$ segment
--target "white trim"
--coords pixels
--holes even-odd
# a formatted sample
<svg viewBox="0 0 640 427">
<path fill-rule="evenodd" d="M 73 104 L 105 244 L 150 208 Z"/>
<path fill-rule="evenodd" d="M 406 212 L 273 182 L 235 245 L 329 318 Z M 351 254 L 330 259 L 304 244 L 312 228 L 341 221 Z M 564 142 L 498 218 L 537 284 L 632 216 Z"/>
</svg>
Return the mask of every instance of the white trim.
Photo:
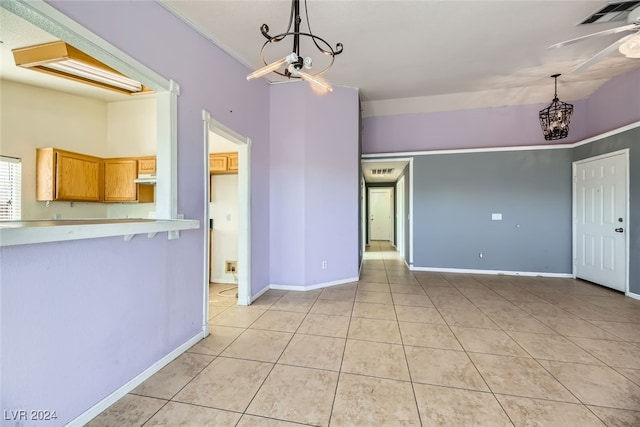
<svg viewBox="0 0 640 427">
<path fill-rule="evenodd" d="M 629 294 L 630 282 L 630 192 L 630 149 L 626 148 L 617 151 L 606 153 L 577 161 L 572 162 L 572 207 L 573 211 L 572 220 L 572 272 L 574 277 L 576 277 L 577 235 L 577 201 L 576 203 L 577 196 L 576 192 L 577 188 L 577 166 L 582 164 L 600 160 L 616 156 L 623 155 L 626 161 L 626 202 L 625 217 L 627 221 L 624 226 L 625 231 L 625 253 L 626 257 L 625 264 L 625 294 Z"/>
<path fill-rule="evenodd" d="M 574 278 L 573 274 L 565 273 L 533 272 L 513 271 L 487 270 L 466 269 L 452 268 L 447 268 L 419 267 L 414 266 L 410 267 L 410 271 L 421 271 L 436 272 L 453 273 L 476 274 L 499 275 L 517 276 L 538 277 L 565 278 Z"/>
<path fill-rule="evenodd" d="M 345 284 L 356 282 L 359 280 L 359 277 L 352 277 L 354 278 L 343 279 L 335 281 L 322 283 L 311 285 L 292 285 L 270 284 L 269 289 L 281 290 L 300 291 L 307 291 L 324 288 Z"/>
<path fill-rule="evenodd" d="M 270 289 L 270 287 L 269 286 L 265 286 L 265 287 L 256 293 L 252 295 L 251 294 L 250 300 L 247 301 L 247 304 L 243 304 L 245 305 L 249 305 L 256 300 Z"/>
<path fill-rule="evenodd" d="M 139 234 L 147 234 L 148 238 L 153 238 L 157 232 L 166 232 L 170 233 L 182 230 L 196 229 L 200 228 L 200 222 L 196 220 L 156 220 L 130 219 L 126 220 L 106 219 L 87 219 L 85 220 L 58 220 L 24 221 L 8 221 L 0 224 L 0 246 L 7 246 L 75 240 L 121 236 L 125 236 L 125 240 L 131 240 L 132 236 Z"/>
<path fill-rule="evenodd" d="M 90 421 L 138 386 L 154 374 L 167 365 L 191 347 L 204 338 L 203 332 L 200 332 L 194 336 L 146 369 L 109 395 L 66 425 L 73 427 L 77 426 L 79 427 L 84 425 Z"/>
<path fill-rule="evenodd" d="M 574 143 L 566 144 L 540 145 L 503 147 L 473 148 L 467 149 L 435 150 L 425 151 L 378 153 L 361 154 L 362 161 L 368 161 L 364 159 L 369 159 L 390 158 L 387 160 L 408 160 L 406 159 L 398 159 L 394 156 L 416 156 L 427 155 L 450 154 L 482 153 L 491 152 L 525 151 L 536 150 L 559 149 L 574 148 L 583 145 L 639 127 L 640 127 L 640 120 L 630 124 Z"/>
<path fill-rule="evenodd" d="M 638 294 L 631 292 L 626 292 L 625 295 L 631 298 L 635 299 L 640 300 L 640 294 Z"/>
<path fill-rule="evenodd" d="M 411 158 L 409 162 L 409 173 L 410 177 L 409 182 L 409 265 L 413 265 L 414 255 L 414 193 L 414 158 Z"/>
<path fill-rule="evenodd" d="M 206 156 L 205 155 L 206 166 L 204 171 L 205 187 L 206 192 L 204 196 L 207 226 L 205 230 L 205 261 L 203 282 L 208 293 L 210 260 L 209 247 L 209 229 L 208 225 L 209 217 L 209 166 L 208 162 L 209 154 L 209 143 L 208 132 L 215 133 L 236 144 L 238 149 L 238 300 L 237 305 L 249 305 L 252 300 L 251 292 L 252 288 L 251 273 L 251 168 L 251 139 L 243 136 L 213 118 L 208 111 L 202 110 L 202 117 L 205 124 L 205 131 L 204 140 Z M 208 322 L 207 317 L 202 322 Z M 205 304 L 209 303 L 206 297 Z"/>
</svg>

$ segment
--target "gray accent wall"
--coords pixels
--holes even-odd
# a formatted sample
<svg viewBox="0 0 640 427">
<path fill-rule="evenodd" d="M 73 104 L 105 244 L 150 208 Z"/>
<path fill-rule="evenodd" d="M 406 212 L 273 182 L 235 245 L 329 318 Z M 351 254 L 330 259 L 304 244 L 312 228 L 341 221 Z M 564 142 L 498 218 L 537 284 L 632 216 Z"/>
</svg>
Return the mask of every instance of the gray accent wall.
<svg viewBox="0 0 640 427">
<path fill-rule="evenodd" d="M 594 142 L 576 147 L 573 151 L 573 162 L 628 148 L 629 152 L 629 208 L 630 216 L 627 220 L 625 228 L 628 234 L 629 242 L 629 289 L 631 293 L 640 294 L 640 253 L 640 207 L 640 152 L 638 145 L 640 138 L 640 127 L 604 138 Z"/>
<path fill-rule="evenodd" d="M 572 193 L 571 164 L 574 155 L 571 149 L 539 150 L 446 154 L 415 156 L 414 162 L 414 267 L 420 267 L 570 274 L 572 270 L 571 256 L 572 248 L 572 227 L 571 223 Z M 502 213 L 502 221 L 492 221 L 492 213 Z"/>
</svg>

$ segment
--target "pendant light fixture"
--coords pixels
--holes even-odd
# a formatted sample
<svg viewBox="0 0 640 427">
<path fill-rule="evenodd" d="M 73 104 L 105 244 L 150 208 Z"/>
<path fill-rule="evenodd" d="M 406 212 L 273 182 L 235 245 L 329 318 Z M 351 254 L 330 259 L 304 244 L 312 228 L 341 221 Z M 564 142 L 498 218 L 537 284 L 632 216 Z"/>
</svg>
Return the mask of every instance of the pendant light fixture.
<svg viewBox="0 0 640 427">
<path fill-rule="evenodd" d="M 545 140 L 556 140 L 566 138 L 568 135 L 570 123 L 573 111 L 573 105 L 560 101 L 557 96 L 557 78 L 562 74 L 555 74 L 549 77 L 555 78 L 555 88 L 554 97 L 550 105 L 539 112 L 539 117 Z"/>
<path fill-rule="evenodd" d="M 343 50 L 343 43 L 337 43 L 335 49 L 322 38 L 313 34 L 310 27 L 306 0 L 304 1 L 305 15 L 308 32 L 304 32 L 300 30 L 301 19 L 300 14 L 300 0 L 292 0 L 289 22 L 286 32 L 272 36 L 268 34 L 269 28 L 267 24 L 263 24 L 260 29 L 261 33 L 267 40 L 263 45 L 261 51 L 261 58 L 265 66 L 249 74 L 247 80 L 262 77 L 272 72 L 290 79 L 301 79 L 307 81 L 315 92 L 324 93 L 332 91 L 332 86 L 321 77 L 333 64 L 335 56 L 340 54 Z M 330 58 L 329 64 L 317 72 L 311 72 L 313 61 L 310 56 L 303 57 L 300 52 L 300 43 L 301 37 L 311 40 L 313 44 L 321 54 Z M 266 62 L 265 53 L 267 46 L 287 40 L 292 40 L 291 53 L 284 57 L 273 62 Z M 293 24 L 293 31 L 290 30 Z"/>
</svg>

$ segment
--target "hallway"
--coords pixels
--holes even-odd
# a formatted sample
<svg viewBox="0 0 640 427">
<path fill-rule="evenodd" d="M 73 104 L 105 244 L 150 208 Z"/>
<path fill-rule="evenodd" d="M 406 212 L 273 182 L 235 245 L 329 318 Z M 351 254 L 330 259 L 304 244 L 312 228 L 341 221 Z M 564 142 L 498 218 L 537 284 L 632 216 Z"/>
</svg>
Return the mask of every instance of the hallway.
<svg viewBox="0 0 640 427">
<path fill-rule="evenodd" d="M 578 280 L 409 271 L 388 242 L 373 242 L 366 253 L 359 282 L 306 292 L 270 290 L 249 307 L 235 306 L 235 299 L 211 296 L 211 334 L 93 420 L 89 426 L 139 425 L 292 426 L 298 425 L 341 426 L 470 426 L 526 426 L 640 426 L 640 303 L 619 293 Z"/>
</svg>

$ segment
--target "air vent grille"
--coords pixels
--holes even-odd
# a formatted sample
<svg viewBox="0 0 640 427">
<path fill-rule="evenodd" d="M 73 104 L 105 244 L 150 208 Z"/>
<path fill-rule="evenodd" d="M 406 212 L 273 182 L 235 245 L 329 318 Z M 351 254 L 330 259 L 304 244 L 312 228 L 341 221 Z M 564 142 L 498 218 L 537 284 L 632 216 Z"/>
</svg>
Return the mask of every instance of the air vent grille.
<svg viewBox="0 0 640 427">
<path fill-rule="evenodd" d="M 582 21 L 579 25 L 621 21 L 625 21 L 630 12 L 638 6 L 640 5 L 640 1 L 627 1 L 625 2 L 613 2 L 609 3 Z"/>
<path fill-rule="evenodd" d="M 372 169 L 371 171 L 372 175 L 376 176 L 380 176 L 387 175 L 393 173 L 394 169 L 395 168 L 382 168 L 378 169 Z"/>
</svg>

